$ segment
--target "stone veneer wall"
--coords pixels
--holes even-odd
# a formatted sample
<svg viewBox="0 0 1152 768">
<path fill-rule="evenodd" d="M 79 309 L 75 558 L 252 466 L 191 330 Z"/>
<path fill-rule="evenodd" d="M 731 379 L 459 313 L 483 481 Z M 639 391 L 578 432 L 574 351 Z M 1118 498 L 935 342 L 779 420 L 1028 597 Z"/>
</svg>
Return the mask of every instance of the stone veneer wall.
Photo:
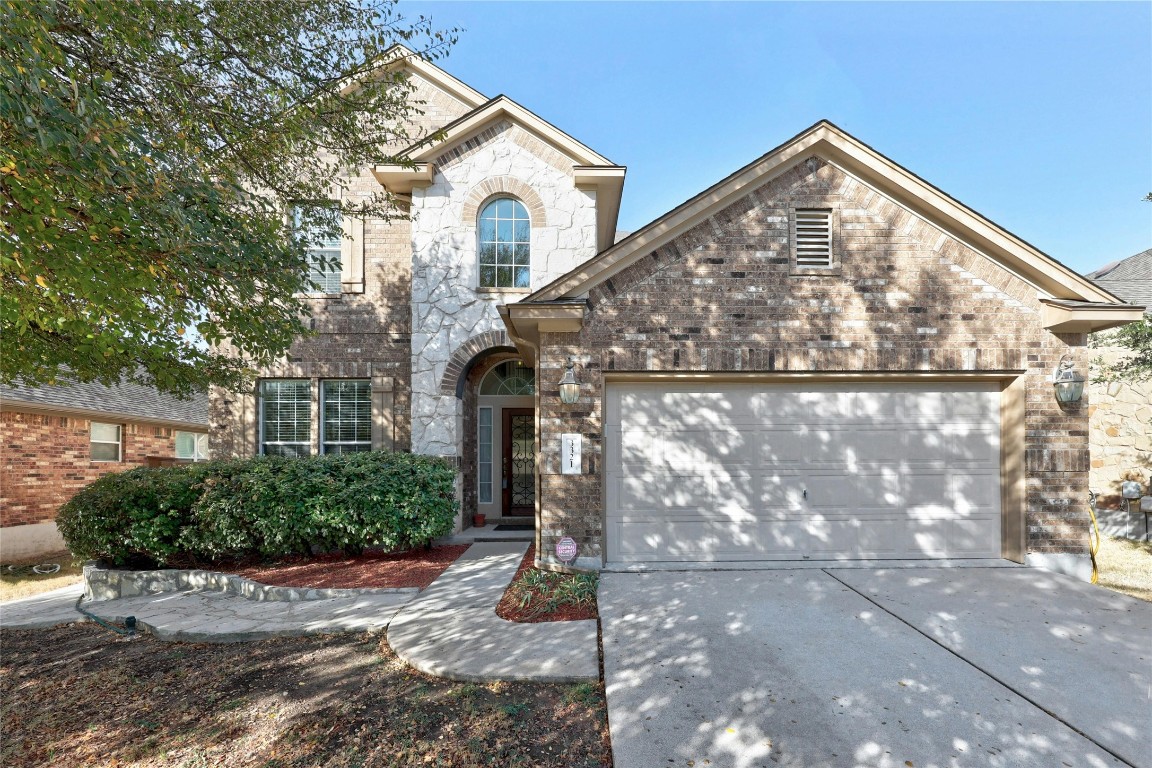
<svg viewBox="0 0 1152 768">
<path fill-rule="evenodd" d="M 596 203 L 594 193 L 575 188 L 571 161 L 512 123 L 500 122 L 435 160 L 436 174 L 431 186 L 413 191 L 411 245 L 413 256 L 411 323 L 412 451 L 420 454 L 461 456 L 461 402 L 453 395 L 442 393 L 442 379 L 454 353 L 475 336 L 505 329 L 496 307 L 530 292 L 526 290 L 489 290 L 478 288 L 476 213 L 488 198 L 506 193 L 522 198 L 532 217 L 532 291 L 550 282 L 596 254 Z"/>
<path fill-rule="evenodd" d="M 1048 377 L 1062 354 L 1070 353 L 1083 370 L 1088 362 L 1084 334 L 1054 335 L 1043 328 L 1035 290 L 976 252 L 831 165 L 815 157 L 793 168 L 590 291 L 586 326 L 578 333 L 543 333 L 537 375 L 541 440 L 541 556 L 549 562 L 558 536 L 571 534 L 581 546 L 581 565 L 595 567 L 603 556 L 602 445 L 602 397 L 605 375 L 617 372 L 976 372 L 1023 371 L 1027 548 L 1035 555 L 1063 557 L 1065 553 L 1084 554 L 1087 540 L 1088 402 L 1065 411 L 1055 401 Z M 839 211 L 842 273 L 836 276 L 789 276 L 788 207 L 833 207 Z M 583 434 L 583 475 L 560 475 L 559 436 L 563 431 Z M 557 383 L 567 356 L 575 359 L 582 388 L 579 402 L 570 406 L 560 403 Z"/>
<path fill-rule="evenodd" d="M 318 381 L 327 378 L 369 378 L 387 410 L 377 427 L 389 433 L 381 439 L 381 446 L 402 450 L 410 449 L 411 281 L 411 226 L 406 209 L 391 221 L 375 219 L 364 221 L 362 236 L 344 247 L 353 249 L 350 258 L 362 262 L 363 288 L 347 287 L 339 297 L 310 299 L 314 335 L 296 340 L 285 359 L 257 373 L 260 378 L 308 378 L 313 380 L 313 444 L 317 447 Z M 234 394 L 214 388 L 210 393 L 211 444 L 214 456 L 248 456 L 258 452 L 258 415 L 255 390 Z M 415 100 L 421 103 L 424 114 L 415 119 L 410 129 L 414 141 L 468 112 L 469 108 L 414 74 Z M 379 190 L 379 183 L 367 169 L 346 181 L 345 197 L 365 198 Z"/>
<path fill-rule="evenodd" d="M 1152 476 L 1152 382 L 1093 382 L 1089 384 L 1089 399 L 1091 466 L 1089 486 L 1101 495 L 1100 504 L 1116 508 L 1120 502 L 1120 483 L 1130 474 L 1143 485 L 1146 493 L 1152 494 L 1148 479 Z M 1108 360 L 1121 355 L 1124 351 L 1114 348 L 1103 348 L 1092 350 Z"/>
</svg>

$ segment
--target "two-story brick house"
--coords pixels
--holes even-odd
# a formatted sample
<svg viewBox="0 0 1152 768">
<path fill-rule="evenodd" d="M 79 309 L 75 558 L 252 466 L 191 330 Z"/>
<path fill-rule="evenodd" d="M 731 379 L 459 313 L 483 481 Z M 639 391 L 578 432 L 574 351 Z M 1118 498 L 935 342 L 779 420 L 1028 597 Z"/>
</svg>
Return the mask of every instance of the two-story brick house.
<svg viewBox="0 0 1152 768">
<path fill-rule="evenodd" d="M 411 57 L 402 60 L 427 107 L 421 128 L 437 136 L 405 150 L 412 167 L 377 166 L 348 181 L 342 194 L 357 195 L 381 183 L 408 203 L 406 220 L 347 222 L 341 269 L 330 294 L 313 298 L 316 335 L 295 344 L 288 359 L 265 372 L 251 394 L 213 393 L 211 424 L 216 455 L 380 448 L 455 457 L 460 467 L 461 528 L 478 512 L 534 522 L 542 561 L 557 563 L 551 547 L 564 535 L 576 539 L 580 567 L 629 566 L 672 561 L 876 558 L 1006 558 L 1077 571 L 1085 553 L 1087 426 L 1084 404 L 1058 405 L 1050 378 L 1061 357 L 1086 371 L 1085 334 L 1132 320 L 1133 309 L 828 123 L 821 122 L 618 243 L 613 242 L 625 170 L 507 98 L 487 99 L 437 68 Z M 571 361 L 576 401 L 561 400 L 559 384 Z"/>
</svg>

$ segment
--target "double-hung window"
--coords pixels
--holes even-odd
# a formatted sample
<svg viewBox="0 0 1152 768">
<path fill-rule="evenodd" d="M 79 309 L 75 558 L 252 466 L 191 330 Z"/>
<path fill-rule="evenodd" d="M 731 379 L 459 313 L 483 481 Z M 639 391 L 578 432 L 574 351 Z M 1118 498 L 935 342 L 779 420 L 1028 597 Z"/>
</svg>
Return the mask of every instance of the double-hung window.
<svg viewBox="0 0 1152 768">
<path fill-rule="evenodd" d="M 321 441 L 323 454 L 372 450 L 371 429 L 372 423 L 371 388 L 369 380 L 327 380 L 322 382 L 322 406 Z"/>
<path fill-rule="evenodd" d="M 90 459 L 95 462 L 118 462 L 122 460 L 122 425 L 91 422 L 90 429 Z"/>
<path fill-rule="evenodd" d="M 530 256 L 531 224 L 527 211 L 519 201 L 509 198 L 498 198 L 485 206 L 478 219 L 479 285 L 485 288 L 506 288 L 529 289 L 531 284 L 531 260 Z"/>
<path fill-rule="evenodd" d="M 305 241 L 308 249 L 308 277 L 310 285 L 307 291 L 323 294 L 339 294 L 341 290 L 341 255 L 342 246 L 340 213 L 338 209 L 319 206 L 306 208 L 298 206 L 293 208 L 293 226 L 298 237 Z"/>
<path fill-rule="evenodd" d="M 260 385 L 260 404 L 261 454 L 295 457 L 304 456 L 311 454 L 311 382 L 306 379 L 263 380 Z"/>
</svg>

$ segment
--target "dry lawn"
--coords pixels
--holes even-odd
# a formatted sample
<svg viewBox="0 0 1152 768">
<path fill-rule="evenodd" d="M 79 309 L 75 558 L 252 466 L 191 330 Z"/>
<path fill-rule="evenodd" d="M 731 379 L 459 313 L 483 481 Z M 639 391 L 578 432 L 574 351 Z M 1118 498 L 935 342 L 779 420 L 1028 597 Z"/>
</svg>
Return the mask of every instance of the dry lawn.
<svg viewBox="0 0 1152 768">
<path fill-rule="evenodd" d="M 46 630 L 0 630 L 4 650 L 0 671 L 0 765 L 10 768 L 49 768 L 90 765 L 142 768 L 459 768 L 606 768 L 611 762 L 604 695 L 601 684 L 463 683 L 433 678 L 414 671 L 394 656 L 381 635 L 341 635 L 216 645 L 165 643 L 145 634 L 128 640 L 91 624 L 73 624 Z"/>
<path fill-rule="evenodd" d="M 8 561 L 0 565 L 0 602 L 35 595 L 77 583 L 82 579 L 82 564 L 73 560 L 72 555 L 66 551 L 19 560 Z M 59 564 L 60 570 L 53 574 L 43 575 L 32 572 L 32 566 L 42 564 Z"/>
<path fill-rule="evenodd" d="M 1097 556 L 1099 574 L 1098 585 L 1147 601 L 1152 601 L 1152 543 L 1102 536 L 1100 550 Z"/>
</svg>

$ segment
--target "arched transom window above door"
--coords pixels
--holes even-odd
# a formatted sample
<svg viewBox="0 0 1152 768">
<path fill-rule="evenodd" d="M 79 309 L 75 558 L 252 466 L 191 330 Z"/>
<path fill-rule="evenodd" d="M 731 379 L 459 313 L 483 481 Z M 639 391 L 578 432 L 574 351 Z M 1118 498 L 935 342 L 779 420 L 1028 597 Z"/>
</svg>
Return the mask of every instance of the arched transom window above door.
<svg viewBox="0 0 1152 768">
<path fill-rule="evenodd" d="M 530 256 L 531 224 L 527 210 L 518 200 L 508 197 L 501 197 L 493 200 L 484 207 L 479 216 L 478 225 L 479 286 L 489 288 L 515 288 L 528 289 L 531 285 L 531 260 Z"/>
<path fill-rule="evenodd" d="M 530 396 L 535 394 L 535 380 L 534 369 L 524 366 L 520 361 L 511 360 L 501 363 L 487 373 L 481 383 L 479 390 L 479 395 L 506 396 L 519 396 L 526 395 Z"/>
</svg>

